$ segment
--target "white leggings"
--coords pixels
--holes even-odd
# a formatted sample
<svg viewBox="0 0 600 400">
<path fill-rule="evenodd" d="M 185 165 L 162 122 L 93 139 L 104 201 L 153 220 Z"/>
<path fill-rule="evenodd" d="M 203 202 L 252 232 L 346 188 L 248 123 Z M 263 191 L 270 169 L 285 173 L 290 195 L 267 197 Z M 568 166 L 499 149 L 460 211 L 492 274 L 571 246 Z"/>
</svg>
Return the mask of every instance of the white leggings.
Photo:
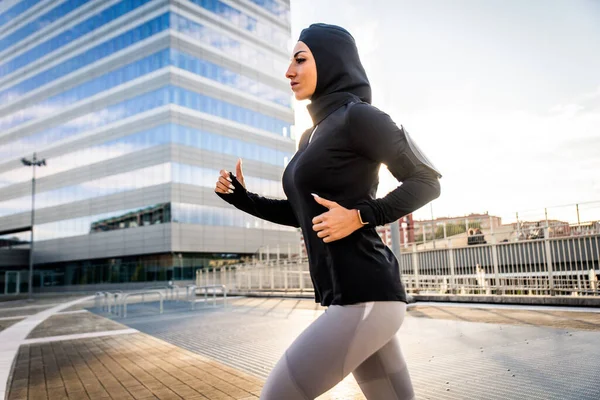
<svg viewBox="0 0 600 400">
<path fill-rule="evenodd" d="M 278 362 L 270 374 L 263 388 L 260 400 L 312 400 L 332 388 L 352 372 L 362 391 L 368 400 L 414 400 L 414 392 L 406 363 L 402 355 L 396 334 L 405 318 L 406 304 L 401 302 L 373 302 L 344 306 L 331 306 L 316 320 L 299 335 Z"/>
</svg>

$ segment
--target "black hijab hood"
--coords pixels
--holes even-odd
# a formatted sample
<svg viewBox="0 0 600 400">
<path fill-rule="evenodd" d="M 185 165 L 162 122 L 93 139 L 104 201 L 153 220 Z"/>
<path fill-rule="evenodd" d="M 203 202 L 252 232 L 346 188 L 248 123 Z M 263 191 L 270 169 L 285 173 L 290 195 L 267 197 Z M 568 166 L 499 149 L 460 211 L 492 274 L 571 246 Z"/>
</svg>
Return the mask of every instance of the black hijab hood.
<svg viewBox="0 0 600 400">
<path fill-rule="evenodd" d="M 311 25 L 302 31 L 298 40 L 306 44 L 314 56 L 317 72 L 317 83 L 315 91 L 311 98 L 311 102 L 307 107 L 315 126 L 334 111 L 345 104 L 359 99 L 364 102 L 371 103 L 371 90 L 369 82 L 359 57 L 355 41 L 348 31 L 338 26 L 319 23 Z"/>
</svg>

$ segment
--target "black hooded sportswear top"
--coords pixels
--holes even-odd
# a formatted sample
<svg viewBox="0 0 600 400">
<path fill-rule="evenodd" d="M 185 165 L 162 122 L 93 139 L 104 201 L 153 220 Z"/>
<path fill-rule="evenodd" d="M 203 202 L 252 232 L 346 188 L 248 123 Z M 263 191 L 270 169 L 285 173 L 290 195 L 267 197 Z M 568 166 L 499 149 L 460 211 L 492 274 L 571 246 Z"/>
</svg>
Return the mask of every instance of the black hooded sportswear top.
<svg viewBox="0 0 600 400">
<path fill-rule="evenodd" d="M 387 114 L 370 105 L 371 92 L 368 80 L 359 59 L 354 39 L 345 29 L 336 26 L 321 24 L 314 24 L 302 31 L 299 39 L 311 49 L 317 66 L 317 86 L 308 108 L 315 126 L 302 134 L 297 151 L 285 169 L 282 181 L 287 200 L 269 199 L 247 191 L 231 172 L 234 188 L 234 194 L 217 193 L 221 198 L 241 210 L 271 222 L 301 228 L 307 250 L 311 277 L 315 291 L 315 301 L 323 305 L 345 305 L 371 301 L 407 301 L 396 257 L 377 235 L 376 226 L 390 223 L 416 210 L 440 195 L 439 173 L 419 149 L 403 127 L 398 127 Z M 336 202 L 347 209 L 358 209 L 365 225 L 345 238 L 325 244 L 313 229 L 312 219 L 328 210 L 315 201 L 311 193 Z M 384 162 L 389 170 L 402 184 L 382 198 L 376 199 L 379 167 Z"/>
</svg>

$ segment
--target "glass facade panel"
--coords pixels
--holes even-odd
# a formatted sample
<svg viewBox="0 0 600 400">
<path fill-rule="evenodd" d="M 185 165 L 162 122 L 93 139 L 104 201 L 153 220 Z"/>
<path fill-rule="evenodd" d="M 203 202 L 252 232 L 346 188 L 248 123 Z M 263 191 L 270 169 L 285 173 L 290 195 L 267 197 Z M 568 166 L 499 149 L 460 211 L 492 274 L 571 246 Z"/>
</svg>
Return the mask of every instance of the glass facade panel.
<svg viewBox="0 0 600 400">
<path fill-rule="evenodd" d="M 34 229 L 34 234 L 36 242 L 103 232 L 133 228 L 140 226 L 162 224 L 171 222 L 171 206 L 169 202 L 148 207 L 124 210 L 71 219 L 36 225 Z"/>
<path fill-rule="evenodd" d="M 175 49 L 171 49 L 171 64 L 177 67 L 193 73 L 243 91 L 244 92 L 258 97 L 264 100 L 270 101 L 287 107 L 291 107 L 291 93 L 288 91 L 282 91 L 256 80 L 234 72 L 218 65 L 205 60 L 200 59 Z"/>
<path fill-rule="evenodd" d="M 272 230 L 295 232 L 296 228 L 279 225 L 260 219 L 235 209 L 183 203 L 164 203 L 143 208 L 137 208 L 106 213 L 36 225 L 34 229 L 34 234 L 36 242 L 97 233 L 134 228 L 142 226 L 162 224 L 171 222 L 212 226 L 227 226 L 245 228 L 267 229 Z"/>
<path fill-rule="evenodd" d="M 249 0 L 252 2 L 261 7 L 265 9 L 276 16 L 282 19 L 284 22 L 289 23 L 290 21 L 290 14 L 289 9 L 282 4 L 274 0 Z"/>
<path fill-rule="evenodd" d="M 5 235 L 0 235 L 0 249 L 4 248 L 21 247 L 29 247 L 30 239 L 30 232 L 26 231 L 27 232 L 21 232 Z"/>
<path fill-rule="evenodd" d="M 56 114 L 62 109 L 79 101 L 108 90 L 170 65 L 175 66 L 235 88 L 258 97 L 287 107 L 291 107 L 291 98 L 289 94 L 239 74 L 233 72 L 218 65 L 175 50 L 166 49 L 84 83 L 40 102 L 21 109 L 16 112 L 0 118 L 0 129 L 5 130 L 34 119 L 47 117 Z"/>
<path fill-rule="evenodd" d="M 68 0 L 35 19 L 27 23 L 23 26 L 1 39 L 0 40 L 0 52 L 15 45 L 30 35 L 38 31 L 42 27 L 49 25 L 81 6 L 89 2 L 91 0 Z M 0 16 L 0 21 L 1 23 L 2 16 Z"/>
<path fill-rule="evenodd" d="M 36 193 L 36 210 L 67 204 L 78 201 L 95 198 L 171 182 L 193 185 L 210 188 L 214 188 L 215 183 L 218 178 L 219 170 L 176 163 L 164 163 L 157 165 L 109 176 L 75 185 L 42 192 Z M 247 184 L 254 192 L 273 197 L 285 197 L 280 182 L 250 176 L 245 177 Z M 26 212 L 31 209 L 30 196 L 25 196 L 0 202 L 0 217 Z"/>
<path fill-rule="evenodd" d="M 280 29 L 263 21 L 258 20 L 254 17 L 250 16 L 227 4 L 218 0 L 188 0 L 193 3 L 202 7 L 226 20 L 235 26 L 241 29 L 246 30 L 256 35 L 260 38 L 277 47 L 285 49 L 287 45 L 288 36 Z"/>
<path fill-rule="evenodd" d="M 0 77 L 7 75 L 49 54 L 83 36 L 103 26 L 151 0 L 123 0 L 78 24 L 43 42 L 22 54 L 1 65 L 0 66 Z M 90 0 L 68 0 L 37 20 L 30 23 L 0 41 L 0 50 L 13 45 L 32 33 L 38 30 L 40 26 L 44 26 L 62 17 L 67 13 L 88 2 Z"/>
<path fill-rule="evenodd" d="M 272 80 L 282 80 L 288 64 L 287 57 L 269 49 L 265 42 L 286 52 L 289 35 L 289 6 L 274 0 L 250 0 L 280 20 L 282 24 L 251 5 L 225 0 L 187 0 L 207 11 L 196 8 L 195 16 L 187 18 L 170 11 L 146 21 L 148 14 L 141 15 L 126 32 L 116 33 L 126 25 L 121 22 L 150 0 L 116 0 L 112 5 L 96 0 L 96 9 L 68 22 L 92 0 L 47 0 L 43 12 L 28 13 L 40 0 L 21 0 L 0 11 L 0 53 L 4 52 L 0 62 L 0 104 L 13 104 L 18 111 L 0 115 L 0 163 L 17 167 L 0 173 L 0 224 L 11 230 L 16 212 L 26 219 L 30 212 L 31 198 L 19 190 L 30 185 L 32 170 L 19 164 L 18 159 L 56 146 L 62 154 L 47 158 L 47 165 L 36 169 L 37 178 L 42 178 L 36 194 L 36 209 L 43 210 L 34 229 L 37 240 L 52 248 L 56 247 L 50 240 L 67 238 L 60 250 L 69 261 L 44 265 L 47 254 L 40 250 L 33 281 L 36 287 L 84 284 L 155 281 L 194 278 L 198 268 L 211 268 L 240 260 L 240 254 L 186 253 L 177 257 L 169 247 L 164 254 L 146 254 L 91 260 L 80 257 L 82 251 L 70 253 L 71 238 L 128 229 L 127 235 L 137 235 L 136 227 L 165 224 L 192 224 L 210 227 L 256 228 L 280 232 L 297 232 L 296 228 L 286 227 L 255 218 L 224 203 L 217 207 L 198 204 L 174 203 L 167 197 L 160 205 L 151 200 L 128 204 L 132 191 L 172 182 L 213 190 L 220 165 L 197 166 L 178 163 L 171 158 L 142 162 L 143 150 L 171 144 L 257 161 L 266 169 L 284 167 L 294 153 L 278 150 L 278 138 L 264 139 L 267 132 L 287 138 L 292 126 L 289 122 L 266 115 L 282 108 L 291 109 L 291 92 L 279 88 Z M 254 97 L 230 103 L 217 93 L 230 91 L 217 84 L 210 97 L 190 90 L 177 83 L 142 86 L 146 93 L 119 91 L 125 94 L 113 103 L 104 102 L 98 95 L 127 85 L 140 78 L 151 80 L 150 75 L 166 67 L 188 72 Z M 243 137 L 233 138 L 205 130 L 208 125 L 199 123 L 193 128 L 173 122 L 147 128 L 157 109 L 172 104 L 196 111 L 207 117 L 219 117 L 222 125 L 239 130 Z M 133 46 L 155 39 L 158 33 L 173 35 L 172 46 L 193 42 L 199 53 L 157 46 L 151 54 L 131 51 Z M 258 175 L 245 177 L 249 188 L 254 192 L 273 198 L 285 197 L 279 180 L 268 180 Z M 30 231 L 0 236 L 0 247 L 29 248 Z M 124 200 L 125 204 L 86 213 L 84 200 L 99 199 L 95 204 L 108 204 L 108 196 L 113 200 Z M 131 160 L 123 169 L 112 169 L 112 159 Z M 115 24 L 115 29 L 100 36 L 98 30 L 108 28 L 107 24 Z M 131 123 L 137 117 L 144 117 L 144 128 Z M 51 175 L 56 179 L 52 190 L 45 189 Z M 97 176 L 112 174 L 95 180 L 84 173 L 91 170 Z M 67 113 L 67 108 L 76 106 L 78 113 Z M 77 140 L 76 147 L 68 147 L 71 140 Z M 116 207 L 120 210 L 96 214 Z M 261 130 L 260 136 L 247 127 Z M 120 126 L 127 126 L 127 132 L 120 132 Z M 110 165 L 110 172 L 98 171 Z M 62 219 L 49 222 L 40 218 Z M 191 54 L 199 54 L 215 63 Z M 191 187 L 182 185 L 182 192 Z"/>
<path fill-rule="evenodd" d="M 112 283 L 147 282 L 164 282 L 172 280 L 194 280 L 198 270 L 236 263 L 243 257 L 238 254 L 186 253 L 180 258 L 171 254 L 135 256 L 131 256 L 94 260 L 76 261 L 59 264 L 39 266 L 39 271 L 34 271 L 34 287 Z M 26 281 L 25 275 L 20 278 Z M 27 291 L 26 287 L 22 292 Z"/>
<path fill-rule="evenodd" d="M 129 154 L 148 148 L 169 143 L 174 143 L 217 153 L 226 154 L 262 162 L 280 167 L 284 167 L 293 154 L 287 152 L 245 141 L 224 137 L 218 134 L 204 131 L 176 124 L 166 124 L 151 129 L 113 140 L 60 156 L 51 158 L 43 168 L 36 169 L 36 176 L 40 178 Z M 17 183 L 29 181 L 31 177 L 31 167 L 21 167 L 0 174 L 0 188 Z"/>
<path fill-rule="evenodd" d="M 84 115 L 60 125 L 8 143 L 0 146 L 0 159 L 12 159 L 27 155 L 48 145 L 69 137 L 98 128 L 171 103 L 213 115 L 245 125 L 280 135 L 287 134 L 291 127 L 290 123 L 220 100 L 175 86 L 166 86 L 92 113 Z"/>
<path fill-rule="evenodd" d="M 253 46 L 246 45 L 228 36 L 201 24 L 190 20 L 177 14 L 171 13 L 171 24 L 172 28 L 204 44 L 218 49 L 228 55 L 238 60 L 241 64 L 255 67 L 262 71 L 273 74 L 276 76 L 283 76 L 288 66 L 288 61 L 283 57 L 280 58 L 266 53 Z"/>
<path fill-rule="evenodd" d="M 12 101 L 29 92 L 111 55 L 163 31 L 172 26 L 178 31 L 204 43 L 240 60 L 241 63 L 252 65 L 262 70 L 279 75 L 284 74 L 287 67 L 287 61 L 276 59 L 253 47 L 241 43 L 211 29 L 189 20 L 176 14 L 166 13 L 145 23 L 56 65 L 6 89 L 0 91 L 0 103 Z M 226 84 L 233 80 L 234 87 L 246 90 L 252 94 L 265 95 L 265 99 L 279 103 L 286 106 L 290 105 L 291 95 L 274 89 L 266 85 L 242 76 L 233 77 L 232 72 L 224 69 L 216 70 L 214 64 L 210 65 L 205 61 L 191 59 L 189 55 L 180 56 L 178 51 L 172 50 L 170 61 L 181 68 Z"/>
<path fill-rule="evenodd" d="M 280 225 L 269 222 L 232 208 L 225 208 L 183 203 L 172 203 L 172 222 L 177 223 L 193 224 L 215 226 L 225 226 L 262 229 L 269 229 L 293 232 L 297 231 L 297 228 Z"/>
<path fill-rule="evenodd" d="M 117 86 L 135 79 L 139 77 L 165 67 L 169 64 L 169 49 L 165 50 L 144 58 L 126 66 L 84 83 L 40 102 L 21 109 L 17 112 L 0 118 L 0 129 L 5 130 L 34 119 L 47 117 L 56 114 L 66 107 L 84 99 Z"/>
<path fill-rule="evenodd" d="M 60 78 L 109 56 L 130 46 L 168 29 L 170 21 L 168 12 L 130 30 L 103 43 L 102 43 L 33 76 L 15 85 L 4 90 L 0 91 L 0 103 L 13 101 L 28 92 L 36 89 L 52 81 Z"/>
<path fill-rule="evenodd" d="M 0 27 L 4 25 L 38 3 L 39 3 L 39 0 L 24 0 L 17 3 L 11 7 L 7 10 L 0 14 Z"/>
<path fill-rule="evenodd" d="M 58 189 L 36 193 L 36 210 L 71 203 L 77 201 L 94 198 L 165 183 L 169 182 L 171 178 L 171 167 L 170 163 L 164 163 L 159 165 L 143 168 L 120 174 L 113 175 L 72 186 L 63 187 Z M 32 196 L 26 196 L 5 201 L 0 203 L 0 216 L 4 216 L 22 212 L 28 212 L 31 208 L 31 204 L 26 200 Z"/>
</svg>

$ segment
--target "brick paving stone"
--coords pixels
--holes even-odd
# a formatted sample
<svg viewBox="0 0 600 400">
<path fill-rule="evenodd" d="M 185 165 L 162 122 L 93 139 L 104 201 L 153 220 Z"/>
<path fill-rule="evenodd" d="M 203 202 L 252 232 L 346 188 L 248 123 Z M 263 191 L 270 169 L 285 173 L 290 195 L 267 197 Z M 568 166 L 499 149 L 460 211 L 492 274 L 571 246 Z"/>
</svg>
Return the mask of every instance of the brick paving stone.
<svg viewBox="0 0 600 400">
<path fill-rule="evenodd" d="M 55 399 L 122 399 L 129 400 L 172 399 L 247 400 L 259 398 L 264 381 L 237 368 L 189 351 L 155 337 L 141 333 L 22 345 L 18 352 L 8 393 L 8 400 Z M 534 326 L 539 322 L 543 327 L 553 323 L 561 327 L 574 326 L 587 330 L 596 330 L 596 325 L 600 326 L 600 318 L 594 313 L 531 312 L 527 313 L 517 310 L 491 310 L 450 308 L 442 309 L 436 306 L 417 306 L 408 312 L 417 319 L 427 319 L 484 320 L 490 323 L 508 323 Z M 292 311 L 301 310 L 298 315 L 306 321 L 322 312 L 323 308 L 316 304 L 302 300 L 260 299 L 233 299 L 234 304 L 243 305 L 244 311 L 257 317 L 271 312 L 286 319 Z M 353 377 L 349 375 L 345 380 L 317 400 L 365 400 Z M 86 313 L 63 315 L 77 318 Z M 419 373 L 415 362 L 415 375 Z"/>
<path fill-rule="evenodd" d="M 0 309 L 0 318 L 12 317 L 23 316 L 28 316 L 36 314 L 47 309 L 51 308 L 53 306 L 46 306 L 42 307 L 32 307 L 22 308 L 16 307 L 13 309 Z"/>
<path fill-rule="evenodd" d="M 143 386 L 133 386 L 135 387 L 127 388 L 127 389 L 130 393 L 136 400 L 143 399 L 149 397 L 153 397 L 153 395 L 151 391 L 147 388 Z"/>
<path fill-rule="evenodd" d="M 7 328 L 23 320 L 25 317 L 18 319 L 4 320 L 0 320 L 0 331 L 2 331 Z"/>
<path fill-rule="evenodd" d="M 168 387 L 163 387 L 163 388 L 152 390 L 153 394 L 160 399 L 171 400 L 180 400 L 185 397 L 183 397 L 177 394 L 173 391 L 167 388 Z"/>
<path fill-rule="evenodd" d="M 134 399 L 138 400 L 161 399 L 255 399 L 263 383 L 259 379 L 144 334 L 125 335 L 90 338 L 23 345 L 19 350 L 9 391 L 8 400 L 33 399 Z"/>
</svg>

